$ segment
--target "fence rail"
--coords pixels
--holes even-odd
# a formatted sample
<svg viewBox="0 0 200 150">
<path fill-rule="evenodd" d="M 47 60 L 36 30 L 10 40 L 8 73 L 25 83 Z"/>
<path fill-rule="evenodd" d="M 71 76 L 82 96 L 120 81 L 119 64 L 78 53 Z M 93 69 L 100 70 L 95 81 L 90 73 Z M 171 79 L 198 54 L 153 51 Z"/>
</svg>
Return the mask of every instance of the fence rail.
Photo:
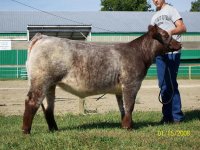
<svg viewBox="0 0 200 150">
<path fill-rule="evenodd" d="M 12 66 L 8 67 L 0 66 L 0 79 L 27 79 L 27 73 L 25 65 L 23 68 L 22 66 L 18 67 L 10 67 Z"/>
<path fill-rule="evenodd" d="M 27 73 L 26 69 L 25 64 L 27 57 L 27 50 L 7 50 L 5 51 L 0 51 L 0 79 L 27 79 Z M 181 63 L 178 74 L 178 78 L 196 79 L 200 79 L 200 67 L 199 63 L 200 59 L 200 50 L 185 50 L 183 51 L 182 52 L 182 59 L 183 63 Z M 156 64 L 152 65 L 148 71 L 146 78 L 153 78 L 157 77 L 157 75 Z M 195 61 L 191 64 L 185 64 L 186 61 L 187 63 L 189 58 L 190 62 L 191 60 Z"/>
<path fill-rule="evenodd" d="M 178 72 L 178 78 L 194 79 L 200 79 L 200 65 L 180 65 Z M 157 69 L 155 65 L 153 65 L 149 68 L 146 78 L 158 77 L 157 76 Z"/>
<path fill-rule="evenodd" d="M 27 79 L 27 74 L 26 67 L 24 66 L 16 66 L 14 67 L 10 66 L 8 67 L 0 66 L 0 79 Z M 180 66 L 179 69 L 178 74 L 178 78 L 193 79 L 200 79 L 200 65 L 190 65 L 186 66 Z M 157 72 L 156 67 L 157 66 L 153 65 L 149 68 L 146 78 L 148 79 L 149 78 L 153 78 L 157 77 Z"/>
</svg>

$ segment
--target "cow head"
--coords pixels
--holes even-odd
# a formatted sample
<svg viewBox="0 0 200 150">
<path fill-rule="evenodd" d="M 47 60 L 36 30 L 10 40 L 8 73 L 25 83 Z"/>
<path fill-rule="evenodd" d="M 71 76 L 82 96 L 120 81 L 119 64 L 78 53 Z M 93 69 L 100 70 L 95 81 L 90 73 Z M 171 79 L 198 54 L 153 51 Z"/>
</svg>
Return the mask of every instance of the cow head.
<svg viewBox="0 0 200 150">
<path fill-rule="evenodd" d="M 164 54 L 164 53 L 177 51 L 181 49 L 181 43 L 176 41 L 176 40 L 173 39 L 171 35 L 168 34 L 168 32 L 160 28 L 156 25 L 152 26 L 153 25 L 149 25 L 148 29 L 148 33 L 152 36 L 152 38 L 158 41 L 157 44 L 159 44 L 159 46 L 161 50 L 161 51 L 157 52 L 160 54 Z"/>
</svg>

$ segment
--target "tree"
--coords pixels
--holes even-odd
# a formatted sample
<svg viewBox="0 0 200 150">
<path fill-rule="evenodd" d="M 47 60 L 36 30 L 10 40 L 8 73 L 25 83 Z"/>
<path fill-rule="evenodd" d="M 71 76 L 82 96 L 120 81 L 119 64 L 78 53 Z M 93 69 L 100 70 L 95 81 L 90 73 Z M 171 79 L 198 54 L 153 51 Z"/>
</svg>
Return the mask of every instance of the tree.
<svg viewBox="0 0 200 150">
<path fill-rule="evenodd" d="M 102 5 L 101 11 L 148 11 L 151 7 L 151 5 L 145 0 L 101 0 L 101 7 Z"/>
<path fill-rule="evenodd" d="M 191 10 L 189 11 L 195 12 L 199 12 L 200 10 L 200 0 L 195 0 L 197 1 L 191 2 Z"/>
</svg>

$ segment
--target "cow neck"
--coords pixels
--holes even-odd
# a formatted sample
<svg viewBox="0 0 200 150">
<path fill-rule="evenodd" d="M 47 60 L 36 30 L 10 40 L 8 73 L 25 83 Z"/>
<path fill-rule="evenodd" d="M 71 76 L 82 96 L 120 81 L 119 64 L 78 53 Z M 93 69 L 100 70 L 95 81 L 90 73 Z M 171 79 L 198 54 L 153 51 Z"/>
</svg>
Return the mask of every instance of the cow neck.
<svg viewBox="0 0 200 150">
<path fill-rule="evenodd" d="M 143 61 L 147 69 L 148 68 L 149 68 L 153 61 L 154 57 L 154 52 L 152 48 L 152 44 L 154 40 L 150 36 L 148 33 L 145 33 L 145 34 L 136 39 L 132 41 L 132 45 L 135 46 L 134 42 L 135 43 L 136 43 L 138 50 L 139 52 L 140 50 L 142 57 L 140 58 L 143 58 Z"/>
</svg>

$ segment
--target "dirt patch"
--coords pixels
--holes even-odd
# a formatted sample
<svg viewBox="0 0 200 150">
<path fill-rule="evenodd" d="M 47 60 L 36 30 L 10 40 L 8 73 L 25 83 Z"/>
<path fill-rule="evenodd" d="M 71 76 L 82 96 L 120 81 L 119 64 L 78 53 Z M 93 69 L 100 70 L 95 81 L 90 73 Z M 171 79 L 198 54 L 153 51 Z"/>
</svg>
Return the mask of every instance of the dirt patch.
<svg viewBox="0 0 200 150">
<path fill-rule="evenodd" d="M 24 101 L 26 97 L 28 90 L 28 82 L 25 80 L 21 81 L 0 81 L 0 114 L 7 115 L 22 115 L 24 110 Z M 141 88 L 137 96 L 136 100 L 135 111 L 161 111 L 162 105 L 159 103 L 158 98 L 159 90 L 157 80 L 144 80 Z M 183 111 L 188 110 L 200 109 L 200 80 L 179 80 L 179 89 L 181 94 Z M 56 94 L 55 113 L 58 114 L 72 113 L 76 114 L 79 113 L 79 98 L 68 93 L 64 91 L 59 88 L 56 89 Z M 96 100 L 100 95 L 93 96 L 86 98 L 86 102 L 85 107 L 88 112 L 103 113 L 111 111 L 118 111 L 118 106 L 114 95 L 107 94 L 101 99 L 97 101 Z"/>
</svg>

